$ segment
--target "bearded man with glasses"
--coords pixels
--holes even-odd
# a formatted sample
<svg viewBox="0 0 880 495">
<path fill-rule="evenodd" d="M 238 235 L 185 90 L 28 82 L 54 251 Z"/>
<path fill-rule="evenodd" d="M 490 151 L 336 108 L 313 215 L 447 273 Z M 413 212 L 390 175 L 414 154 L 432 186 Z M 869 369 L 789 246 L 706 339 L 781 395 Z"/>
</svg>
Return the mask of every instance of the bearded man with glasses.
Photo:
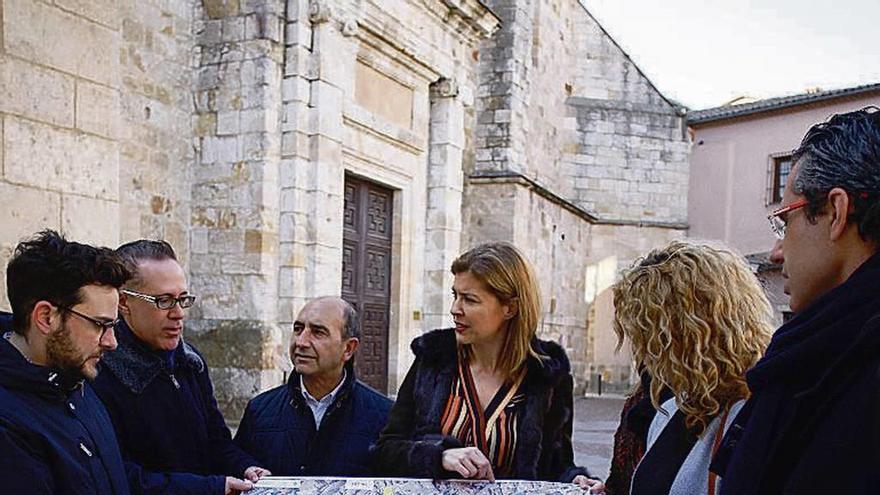
<svg viewBox="0 0 880 495">
<path fill-rule="evenodd" d="M 197 297 L 189 293 L 185 274 L 170 244 L 164 241 L 138 240 L 119 247 L 117 251 L 133 275 L 120 291 L 119 308 L 122 318 L 116 329 L 119 346 L 104 362 L 105 370 L 95 384 L 96 390 L 110 412 L 125 460 L 130 461 L 129 478 L 135 492 L 149 494 L 192 494 L 223 495 L 249 490 L 253 482 L 269 472 L 259 466 L 257 461 L 233 444 L 230 432 L 217 406 L 206 362 L 200 353 L 182 338 L 187 309 L 193 306 Z"/>
<path fill-rule="evenodd" d="M 43 231 L 31 239 L 18 244 L 7 267 L 6 280 L 12 315 L 0 313 L 0 325 L 5 332 L 0 340 L 0 473 L 4 492 L 34 495 L 51 494 L 102 494 L 127 495 L 129 491 L 125 469 L 107 411 L 88 383 L 98 374 L 98 362 L 118 346 L 113 328 L 117 318 L 118 290 L 130 274 L 113 250 L 68 241 L 53 231 Z"/>
<path fill-rule="evenodd" d="M 783 265 L 784 288 L 795 316 L 776 331 L 764 357 L 746 374 L 752 396 L 744 410 L 751 410 L 749 417 L 737 417 L 716 457 L 715 472 L 722 475 L 722 495 L 832 493 L 852 495 L 875 494 L 880 490 L 880 250 L 880 110 L 874 107 L 835 116 L 810 128 L 793 157 L 794 164 L 786 185 L 781 208 L 770 214 L 771 227 L 778 238 L 769 259 Z"/>
</svg>

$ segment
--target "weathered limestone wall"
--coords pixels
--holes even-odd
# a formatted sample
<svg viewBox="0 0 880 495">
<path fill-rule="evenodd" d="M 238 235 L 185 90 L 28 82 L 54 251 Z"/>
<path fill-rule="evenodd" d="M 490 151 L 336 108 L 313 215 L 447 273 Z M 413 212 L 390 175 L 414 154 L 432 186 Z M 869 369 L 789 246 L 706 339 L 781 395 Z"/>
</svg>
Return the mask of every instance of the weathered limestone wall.
<svg viewBox="0 0 880 495">
<path fill-rule="evenodd" d="M 111 97 L 108 103 L 102 105 L 100 99 L 90 96 L 87 105 L 96 120 L 112 124 L 121 120 L 119 165 L 120 208 L 119 215 L 120 243 L 140 238 L 164 239 L 172 244 L 185 266 L 190 258 L 189 237 L 193 152 L 192 99 L 193 1 L 126 0 L 115 2 L 74 2 L 83 5 L 93 5 L 106 16 L 108 12 L 102 4 L 118 4 L 121 33 L 119 59 L 120 84 L 118 105 Z"/>
<path fill-rule="evenodd" d="M 514 241 L 539 268 L 546 312 L 540 333 L 558 340 L 570 351 L 580 390 L 587 386 L 591 372 L 620 376 L 624 366 L 608 350 L 608 309 L 601 297 L 618 269 L 649 247 L 678 235 L 686 220 L 687 148 L 673 106 L 660 95 L 575 0 L 491 0 L 486 5 L 476 0 L 90 0 L 0 0 L 0 252 L 1 267 L 19 238 L 43 227 L 59 228 L 75 239 L 111 245 L 139 237 L 167 238 L 179 251 L 200 299 L 187 332 L 211 362 L 219 402 L 230 420 L 237 419 L 249 397 L 280 382 L 288 368 L 289 325 L 307 298 L 341 292 L 345 175 L 371 180 L 394 191 L 388 389 L 393 392 L 410 363 L 409 341 L 425 330 L 449 324 L 451 261 L 466 247 L 492 238 Z"/>
<path fill-rule="evenodd" d="M 164 237 L 175 245 L 185 263 L 188 258 L 188 233 L 189 201 L 188 164 L 191 159 L 189 66 L 191 50 L 190 2 L 163 2 L 124 0 L 75 1 L 1 0 L 0 5 L 0 220 L 3 226 L 0 236 L 0 276 L 5 277 L 5 265 L 16 242 L 42 228 L 58 229 L 71 238 L 115 247 L 120 242 L 142 237 Z M 0 290 L 0 306 L 6 308 L 5 283 Z"/>
<path fill-rule="evenodd" d="M 686 124 L 678 109 L 653 87 L 651 83 L 590 14 L 584 11 L 575 20 L 579 46 L 583 54 L 572 95 L 568 102 L 576 117 L 579 149 L 568 157 L 573 169 L 575 193 L 573 200 L 602 219 L 662 223 L 680 225 L 686 223 L 687 210 L 689 142 L 686 138 Z"/>
<path fill-rule="evenodd" d="M 676 108 L 661 95 L 576 0 L 495 0 L 488 4 L 503 21 L 501 32 L 481 45 L 474 165 L 468 165 L 464 207 L 464 248 L 488 240 L 510 240 L 523 249 L 539 270 L 545 315 L 539 334 L 560 342 L 570 354 L 578 390 L 583 390 L 601 373 L 610 388 L 625 389 L 630 378 L 628 354 L 614 354 L 615 339 L 611 327 L 613 313 L 608 292 L 620 269 L 651 248 L 683 234 L 687 219 L 688 145 Z"/>
<path fill-rule="evenodd" d="M 602 375 L 604 392 L 625 392 L 633 379 L 629 352 L 625 346 L 620 352 L 616 351 L 617 341 L 612 329 L 613 309 L 610 286 L 616 281 L 620 271 L 649 250 L 685 236 L 682 230 L 659 227 L 623 226 L 591 223 L 585 220 L 583 214 L 569 204 L 548 198 L 541 190 L 520 179 L 472 179 L 466 189 L 463 222 L 470 227 L 463 234 L 463 249 L 483 242 L 501 240 L 512 242 L 523 251 L 535 267 L 541 291 L 543 315 L 539 328 L 540 337 L 561 343 L 568 353 L 578 390 L 597 391 L 597 375 Z"/>
<path fill-rule="evenodd" d="M 548 200 L 526 184 L 516 180 L 480 183 L 480 179 L 472 179 L 464 206 L 466 224 L 470 226 L 465 232 L 466 246 L 471 246 L 491 240 L 505 240 L 511 242 L 524 252 L 534 267 L 540 288 L 543 312 L 539 327 L 540 336 L 560 343 L 567 351 L 572 362 L 574 375 L 578 383 L 586 373 L 587 334 L 584 330 L 589 308 L 584 302 L 585 282 L 582 265 L 589 257 L 592 225 L 565 205 Z M 479 194 L 470 194 L 471 187 L 478 188 Z"/>
<path fill-rule="evenodd" d="M 204 302 L 193 316 L 193 338 L 212 363 L 221 407 L 233 421 L 256 392 L 279 384 L 290 367 L 287 351 L 293 319 L 306 301 L 316 296 L 339 294 L 342 286 L 344 195 L 345 176 L 368 179 L 394 191 L 389 344 L 389 390 L 393 392 L 411 362 L 409 342 L 426 329 L 444 323 L 448 297 L 448 265 L 460 249 L 460 213 L 466 110 L 473 102 L 476 75 L 471 57 L 476 41 L 492 32 L 498 20 L 476 1 L 367 1 L 267 0 L 247 3 L 205 0 L 196 10 L 195 150 L 192 208 L 193 284 Z"/>
<path fill-rule="evenodd" d="M 211 364 L 218 404 L 231 420 L 239 418 L 248 399 L 263 389 L 281 382 L 283 357 L 282 332 L 277 324 L 279 283 L 278 258 L 281 136 L 280 132 L 282 91 L 281 84 L 284 57 L 283 34 L 286 2 L 282 0 L 246 3 L 206 0 L 196 4 L 194 31 L 197 45 L 194 65 L 195 136 L 193 146 L 197 153 L 193 169 L 192 200 L 192 290 L 202 297 L 197 309 L 191 312 L 190 336 Z"/>
</svg>

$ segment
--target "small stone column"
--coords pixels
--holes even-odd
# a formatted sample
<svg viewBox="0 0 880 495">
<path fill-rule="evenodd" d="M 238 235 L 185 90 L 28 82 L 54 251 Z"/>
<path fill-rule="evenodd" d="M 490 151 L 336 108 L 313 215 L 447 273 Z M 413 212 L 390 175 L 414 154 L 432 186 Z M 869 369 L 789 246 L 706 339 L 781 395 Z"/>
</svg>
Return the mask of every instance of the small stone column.
<svg viewBox="0 0 880 495">
<path fill-rule="evenodd" d="M 427 187 L 425 266 L 424 328 L 429 329 L 445 327 L 450 325 L 449 309 L 452 302 L 450 291 L 453 279 L 450 269 L 452 262 L 461 250 L 461 208 L 463 183 L 462 152 L 464 145 L 464 111 L 467 93 L 463 95 L 456 80 L 449 78 L 442 78 L 430 86 L 430 124 Z"/>
</svg>

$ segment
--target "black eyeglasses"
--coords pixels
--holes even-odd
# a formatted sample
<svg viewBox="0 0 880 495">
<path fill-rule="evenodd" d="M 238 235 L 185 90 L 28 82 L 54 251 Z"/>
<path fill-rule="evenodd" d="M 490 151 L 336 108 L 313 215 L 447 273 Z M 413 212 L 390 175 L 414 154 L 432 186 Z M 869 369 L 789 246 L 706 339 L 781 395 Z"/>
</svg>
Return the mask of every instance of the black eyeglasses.
<svg viewBox="0 0 880 495">
<path fill-rule="evenodd" d="M 79 312 L 69 307 L 55 304 L 60 309 L 75 315 L 92 323 L 99 328 L 100 332 L 99 340 L 102 340 L 107 331 L 114 328 L 119 321 L 119 319 L 111 320 L 110 321 L 97 319 Z"/>
<path fill-rule="evenodd" d="M 160 310 L 171 310 L 175 305 L 179 305 L 181 309 L 186 309 L 193 306 L 197 296 L 191 295 L 184 295 L 177 297 L 166 295 L 154 296 L 127 289 L 121 289 L 121 293 L 153 303 Z"/>
</svg>

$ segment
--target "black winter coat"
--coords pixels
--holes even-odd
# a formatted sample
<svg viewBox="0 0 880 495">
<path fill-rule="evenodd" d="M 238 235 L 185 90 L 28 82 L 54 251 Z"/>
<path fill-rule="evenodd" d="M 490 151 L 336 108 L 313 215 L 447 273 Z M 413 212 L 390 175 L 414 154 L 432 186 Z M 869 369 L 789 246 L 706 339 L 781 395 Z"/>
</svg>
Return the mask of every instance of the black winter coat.
<svg viewBox="0 0 880 495">
<path fill-rule="evenodd" d="M 191 345 L 181 341 L 176 350 L 172 369 L 168 369 L 166 363 L 138 340 L 123 321 L 116 328 L 118 348 L 102 358 L 103 368 L 93 386 L 110 413 L 127 467 L 130 484 L 145 494 L 182 495 L 194 494 L 221 495 L 225 492 L 225 476 L 242 477 L 245 469 L 258 463 L 232 443 L 231 434 L 218 408 L 205 361 Z"/>
<path fill-rule="evenodd" d="M 382 474 L 390 476 L 428 478 L 445 478 L 458 476 L 442 469 L 441 457 L 444 450 L 463 446 L 456 438 L 440 433 L 441 419 L 453 381 L 457 375 L 457 351 L 454 331 L 449 329 L 431 331 L 414 340 L 411 346 L 416 358 L 400 388 L 396 402 L 392 408 L 388 424 L 381 434 L 374 451 L 378 469 Z M 517 442 L 513 463 L 513 479 L 571 482 L 577 474 L 590 475 L 586 469 L 574 465 L 571 439 L 573 423 L 573 382 L 568 359 L 563 349 L 556 343 L 534 339 L 531 344 L 538 353 L 549 357 L 542 365 L 533 358 L 529 357 L 527 374 L 521 386 L 526 398 L 521 418 L 518 422 Z"/>
<path fill-rule="evenodd" d="M 859 268 L 846 282 L 827 293 L 779 329 L 774 336 L 765 356 L 746 376 L 754 395 L 751 401 L 751 413 L 742 431 L 731 427 L 720 453 L 734 452 L 723 475 L 722 493 L 728 495 L 830 493 L 853 495 L 880 493 L 880 254 L 876 254 Z"/>
<path fill-rule="evenodd" d="M 348 368 L 345 381 L 333 403 L 327 409 L 322 420 L 320 430 L 316 430 L 314 417 L 302 394 L 300 375 L 294 372 L 286 384 L 258 395 L 249 403 L 234 440 L 241 448 L 256 458 L 276 476 L 335 476 L 364 477 L 373 475 L 368 449 L 386 423 L 392 401 L 383 395 L 357 380 L 353 369 Z"/>
<path fill-rule="evenodd" d="M 0 474 L 4 493 L 35 495 L 128 495 L 129 491 L 124 467 L 108 413 L 87 382 L 70 381 L 51 369 L 31 364 L 4 338 L 0 338 Z"/>
</svg>

